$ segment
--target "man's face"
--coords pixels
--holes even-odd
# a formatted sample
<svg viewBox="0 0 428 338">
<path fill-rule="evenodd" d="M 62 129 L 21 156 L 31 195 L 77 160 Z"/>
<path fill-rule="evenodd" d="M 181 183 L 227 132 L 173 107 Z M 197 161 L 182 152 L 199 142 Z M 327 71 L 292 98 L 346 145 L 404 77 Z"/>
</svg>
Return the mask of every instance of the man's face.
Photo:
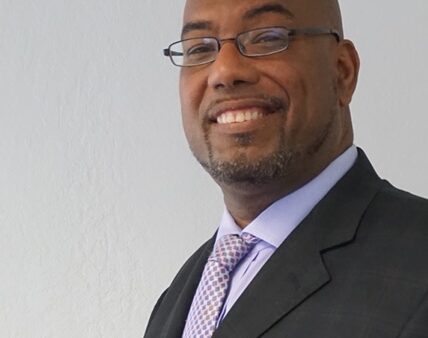
<svg viewBox="0 0 428 338">
<path fill-rule="evenodd" d="M 331 34 L 313 37 L 296 37 L 291 40 L 287 50 L 273 55 L 254 58 L 242 56 L 231 41 L 224 41 L 215 63 L 182 69 L 180 79 L 180 92 L 184 129 L 191 149 L 196 158 L 219 183 L 264 183 L 286 177 L 297 177 L 324 165 L 323 161 L 337 150 L 344 135 L 345 124 L 341 116 L 343 108 L 338 95 L 338 70 L 336 48 L 338 43 Z M 188 0 L 184 15 L 184 25 L 188 28 L 182 38 L 213 36 L 221 39 L 234 38 L 237 34 L 256 28 L 275 26 L 284 26 L 288 28 L 332 27 L 317 15 L 316 0 L 271 1 L 267 0 Z"/>
</svg>

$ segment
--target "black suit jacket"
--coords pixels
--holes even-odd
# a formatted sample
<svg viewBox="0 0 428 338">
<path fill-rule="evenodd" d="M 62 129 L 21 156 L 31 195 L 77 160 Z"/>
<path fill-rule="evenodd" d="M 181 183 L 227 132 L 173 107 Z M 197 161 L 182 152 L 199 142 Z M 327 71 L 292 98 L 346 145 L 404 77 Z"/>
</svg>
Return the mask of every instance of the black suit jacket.
<svg viewBox="0 0 428 338">
<path fill-rule="evenodd" d="M 361 149 L 357 161 L 351 169 L 331 190 L 273 254 L 235 304 L 215 332 L 214 337 L 246 338 L 259 337 L 322 338 L 388 338 L 392 337 L 409 338 L 428 338 L 428 201 L 397 189 L 378 177 Z M 144 338 L 166 338 L 181 337 L 187 315 L 205 263 L 214 244 L 214 236 L 190 257 L 154 307 Z"/>
</svg>

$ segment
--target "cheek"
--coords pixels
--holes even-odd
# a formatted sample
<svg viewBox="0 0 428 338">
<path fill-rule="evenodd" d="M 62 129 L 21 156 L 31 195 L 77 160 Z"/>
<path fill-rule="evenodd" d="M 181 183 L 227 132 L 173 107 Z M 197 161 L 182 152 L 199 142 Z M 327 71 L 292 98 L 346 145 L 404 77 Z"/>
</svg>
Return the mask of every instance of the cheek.
<svg viewBox="0 0 428 338">
<path fill-rule="evenodd" d="M 187 69 L 183 68 L 181 71 L 179 81 L 179 90 L 182 109 L 190 110 L 194 111 L 198 111 L 201 102 L 206 88 L 206 80 L 202 75 L 200 70 L 197 74 L 193 69 Z"/>
<path fill-rule="evenodd" d="M 182 119 L 183 129 L 189 146 L 192 152 L 196 158 L 200 161 L 206 162 L 208 157 L 208 148 L 203 128 L 196 115 L 190 112 L 182 111 Z"/>
<path fill-rule="evenodd" d="M 309 111 L 310 90 L 304 74 L 297 69 L 289 67 L 287 73 L 279 71 L 275 73 L 275 77 L 271 76 L 271 81 L 275 81 L 277 86 L 282 91 L 281 95 L 284 96 L 288 104 L 287 111 L 284 117 L 284 123 L 283 128 L 288 138 L 295 137 L 297 133 L 301 132 L 302 125 L 308 117 Z"/>
<path fill-rule="evenodd" d="M 203 157 L 202 153 L 206 147 L 204 139 L 205 139 L 201 116 L 199 112 L 203 95 L 203 91 L 201 91 L 201 85 L 194 76 L 188 76 L 185 71 L 182 71 L 180 78 L 180 95 L 182 119 L 183 128 L 190 147 L 193 153 L 199 158 Z"/>
<path fill-rule="evenodd" d="M 310 132 L 320 123 L 329 116 L 333 108 L 337 103 L 337 93 L 331 73 L 324 69 L 329 68 L 325 65 L 321 66 L 308 64 L 306 68 L 294 69 L 293 76 L 290 76 L 286 83 L 287 88 L 289 88 L 289 110 L 287 118 L 288 127 L 293 131 Z"/>
<path fill-rule="evenodd" d="M 196 124 L 200 119 L 200 108 L 204 93 L 205 87 L 202 81 L 196 75 L 191 73 L 188 69 L 183 69 L 180 74 L 179 89 L 183 124 L 186 131 L 191 125 Z"/>
</svg>

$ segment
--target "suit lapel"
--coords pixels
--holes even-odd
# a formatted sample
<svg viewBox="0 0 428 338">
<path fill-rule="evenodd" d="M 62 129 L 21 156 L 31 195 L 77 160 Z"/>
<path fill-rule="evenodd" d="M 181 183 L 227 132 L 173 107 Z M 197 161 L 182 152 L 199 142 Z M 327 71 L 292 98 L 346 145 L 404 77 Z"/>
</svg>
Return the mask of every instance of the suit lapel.
<svg viewBox="0 0 428 338">
<path fill-rule="evenodd" d="M 382 182 L 377 176 L 363 152 L 360 150 L 359 157 L 353 168 L 349 171 L 282 244 L 264 266 L 231 309 L 215 333 L 214 338 L 226 337 L 243 338 L 258 337 L 288 313 L 329 282 L 331 277 L 322 260 L 322 253 L 328 250 L 337 249 L 353 241 L 362 215 L 378 190 Z"/>
</svg>

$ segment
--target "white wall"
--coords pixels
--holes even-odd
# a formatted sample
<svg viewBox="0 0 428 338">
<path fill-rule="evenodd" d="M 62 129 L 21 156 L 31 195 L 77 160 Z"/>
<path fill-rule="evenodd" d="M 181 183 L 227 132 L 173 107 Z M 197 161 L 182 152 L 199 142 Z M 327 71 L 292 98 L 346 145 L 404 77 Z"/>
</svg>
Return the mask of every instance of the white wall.
<svg viewBox="0 0 428 338">
<path fill-rule="evenodd" d="M 161 49 L 178 37 L 183 1 L 149 0 L 58 0 L 21 1 L 0 0 L 0 213 L 0 337 L 83 337 L 124 338 L 141 337 L 156 298 L 167 285 L 187 256 L 214 231 L 222 209 L 221 193 L 190 156 L 182 131 L 176 85 L 178 73 L 161 54 Z M 426 108 L 428 68 L 428 46 L 426 42 L 428 3 L 423 0 L 413 0 L 405 4 L 397 0 L 360 1 L 342 0 L 347 35 L 355 41 L 360 51 L 362 62 L 360 84 L 352 106 L 358 145 L 363 146 L 381 174 L 400 187 L 428 196 L 428 157 L 425 150 L 428 143 Z"/>
</svg>

